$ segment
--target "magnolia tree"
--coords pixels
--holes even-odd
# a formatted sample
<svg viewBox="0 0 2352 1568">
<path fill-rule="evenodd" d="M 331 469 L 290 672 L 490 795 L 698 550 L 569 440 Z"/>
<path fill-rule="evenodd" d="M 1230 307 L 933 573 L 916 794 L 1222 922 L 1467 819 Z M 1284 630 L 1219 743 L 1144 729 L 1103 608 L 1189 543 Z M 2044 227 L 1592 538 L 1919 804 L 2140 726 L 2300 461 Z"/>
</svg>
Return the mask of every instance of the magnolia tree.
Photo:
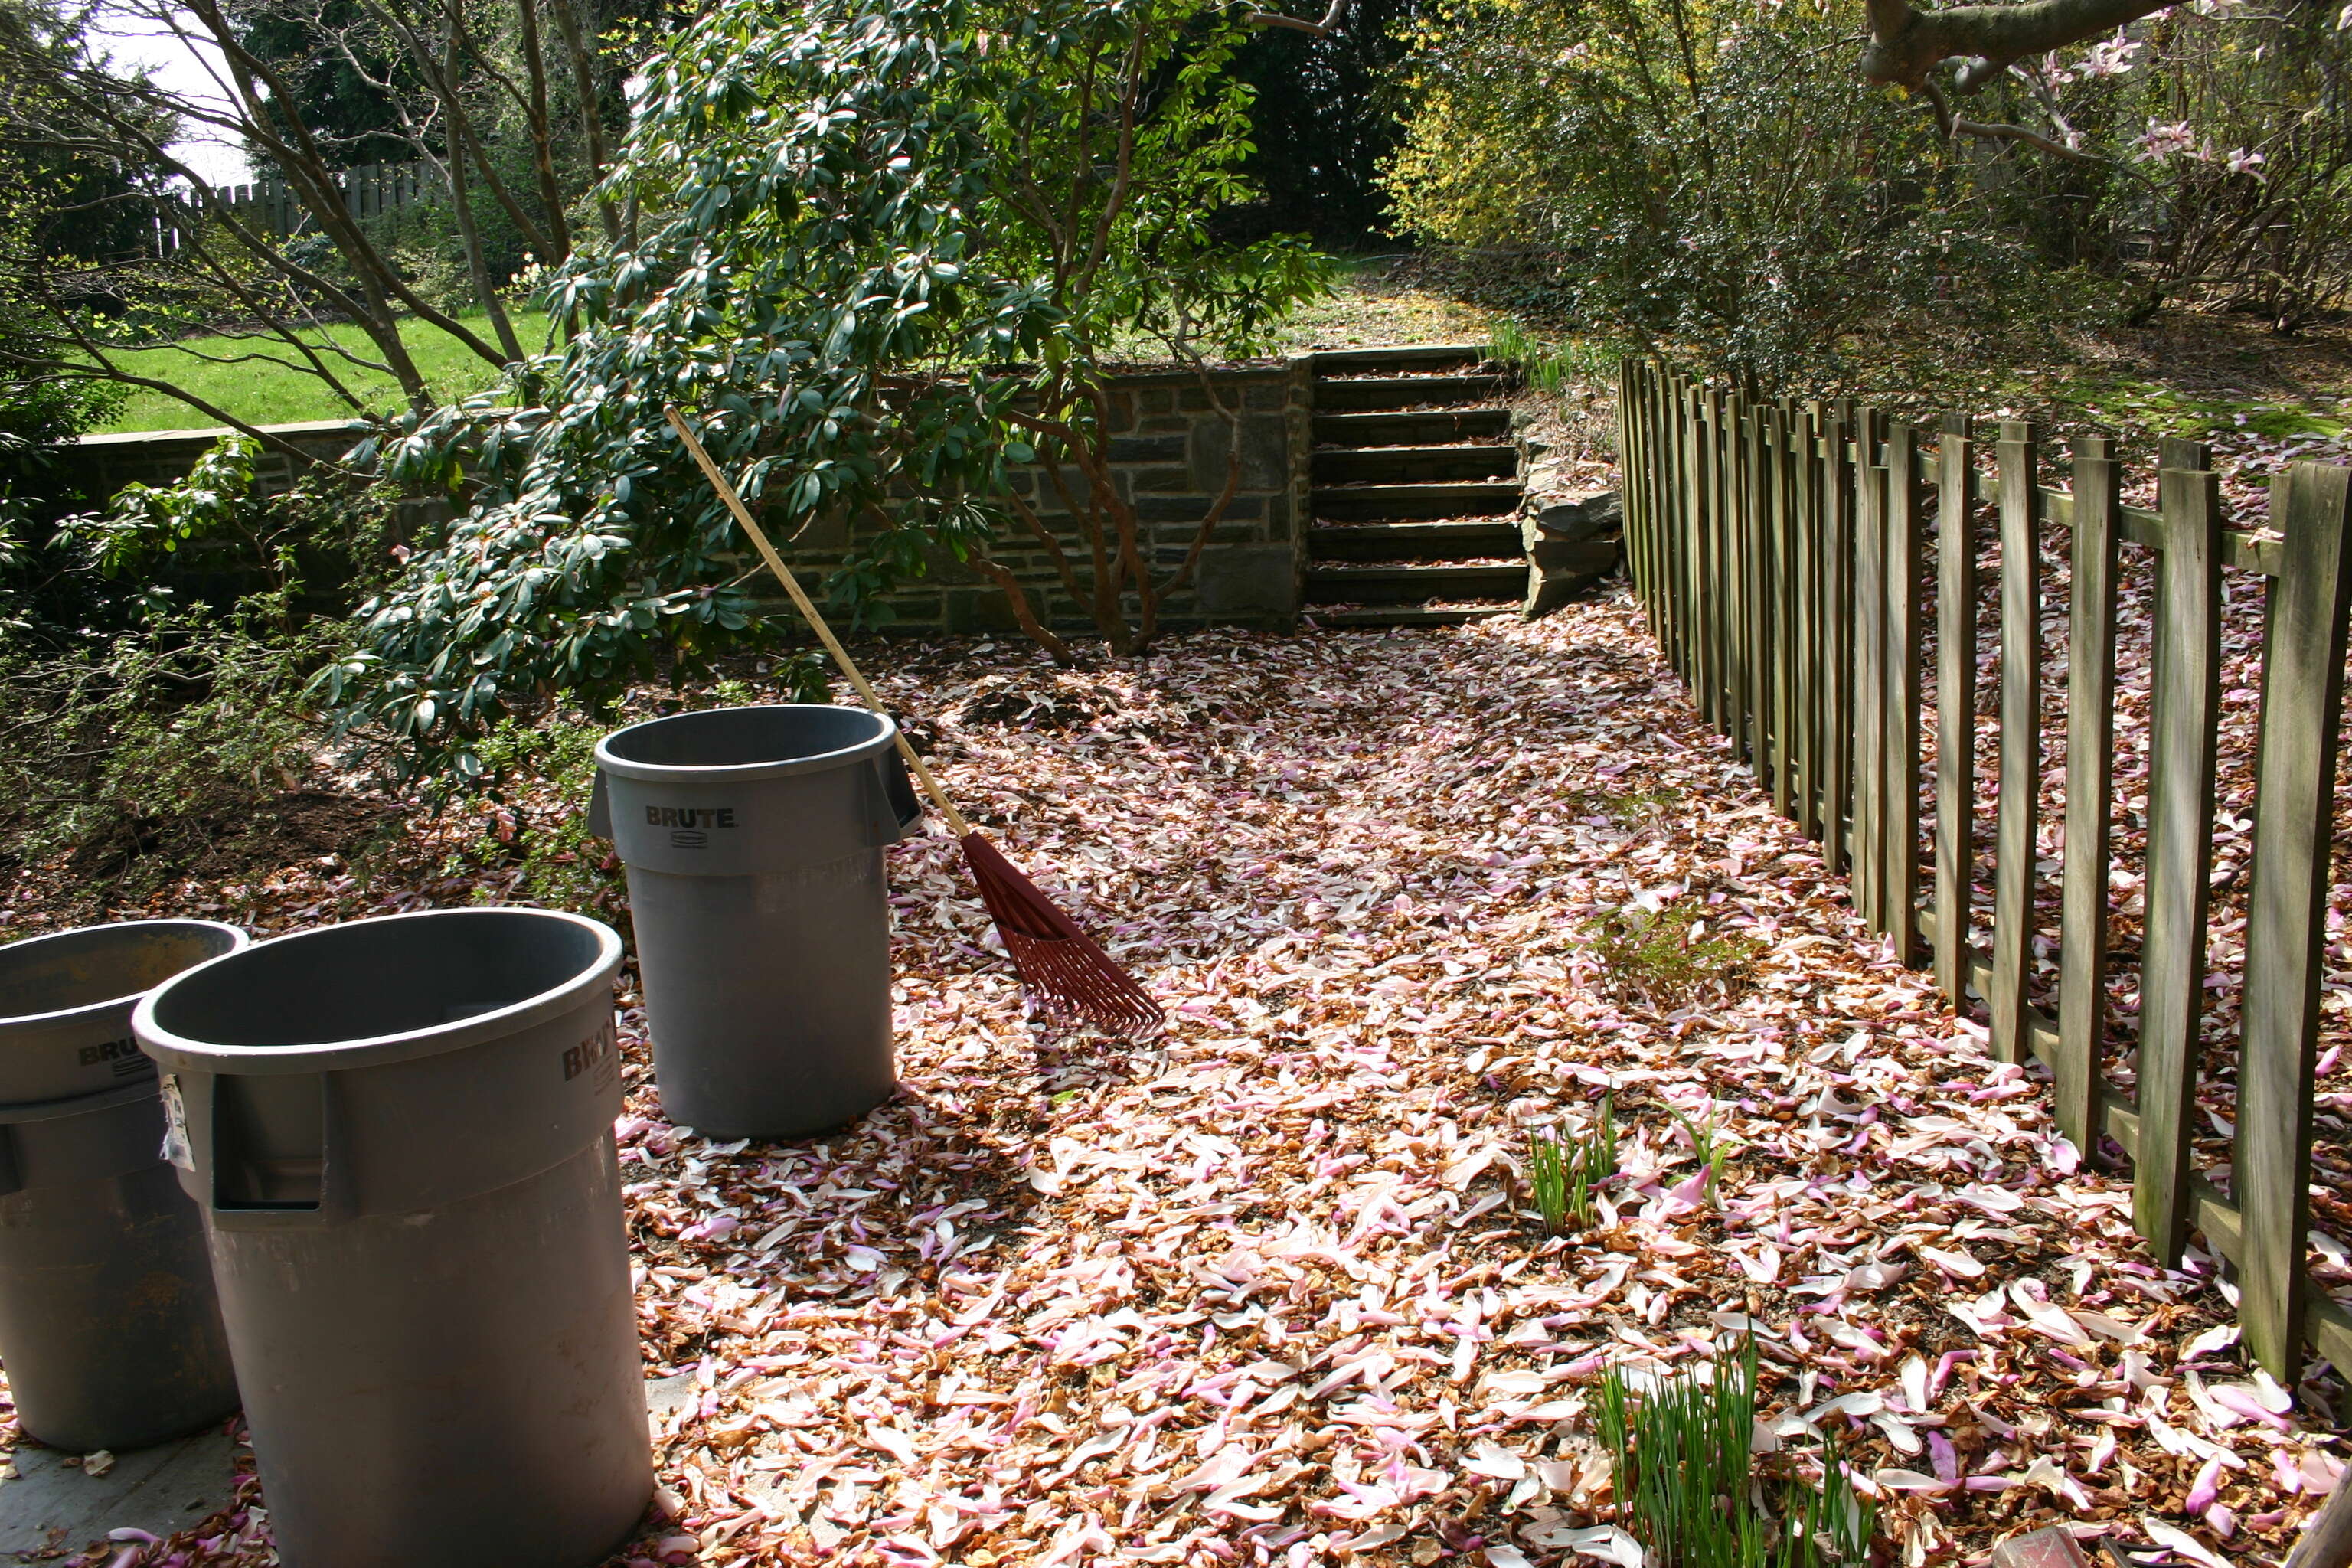
<svg viewBox="0 0 2352 1568">
<path fill-rule="evenodd" d="M 942 549 L 1004 587 L 1024 626 L 1059 657 L 1069 651 L 991 547 L 1009 531 L 1041 543 L 1076 601 L 1116 651 L 1145 646 L 1217 520 L 1213 511 L 1181 564 L 1152 561 L 1108 468 L 1109 368 L 1146 349 L 1186 365 L 1249 349 L 1286 310 L 1324 287 L 1324 263 L 1300 241 L 1219 244 L 1207 219 L 1241 197 L 1248 92 L 1223 67 L 1252 20 L 1203 0 L 1072 0 L 993 5 L 915 0 L 724 0 L 680 35 L 633 86 L 632 124 L 608 191 L 645 214 L 645 238 L 576 258 L 551 279 L 546 300 L 572 336 L 524 379 L 544 395 L 521 410 L 475 403 L 416 416 L 384 437 L 384 466 L 472 498 L 442 545 L 411 561 L 396 590 L 363 609 L 363 651 L 325 678 L 348 711 L 429 751 L 562 689 L 594 700 L 665 652 L 692 661 L 760 636 L 748 551 L 664 420 L 665 405 L 681 405 L 772 532 L 788 537 L 820 519 L 850 521 L 863 542 L 830 584 L 836 605 L 873 615 L 879 595 Z M 1060 531 L 1011 483 L 1014 468 L 1034 464 L 1070 522 Z"/>
</svg>

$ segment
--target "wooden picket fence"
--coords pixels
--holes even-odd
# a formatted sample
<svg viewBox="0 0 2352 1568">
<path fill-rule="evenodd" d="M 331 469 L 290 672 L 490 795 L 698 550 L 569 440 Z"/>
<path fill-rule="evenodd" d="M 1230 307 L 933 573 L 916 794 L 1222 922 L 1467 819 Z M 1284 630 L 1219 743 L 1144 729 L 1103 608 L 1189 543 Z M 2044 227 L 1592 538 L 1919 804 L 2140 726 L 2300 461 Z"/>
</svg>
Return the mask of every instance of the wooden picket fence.
<svg viewBox="0 0 2352 1568">
<path fill-rule="evenodd" d="M 178 205 L 189 226 L 202 221 L 209 211 L 225 209 L 230 216 L 273 237 L 285 238 L 313 227 L 311 215 L 292 189 L 280 181 L 268 181 L 210 187 L 210 204 L 184 194 Z M 425 163 L 359 165 L 338 175 L 338 184 L 346 208 L 363 221 L 393 214 L 411 205 L 440 200 L 446 187 Z M 181 221 L 168 215 L 159 221 L 156 237 L 159 256 L 169 257 L 185 243 Z"/>
<path fill-rule="evenodd" d="M 2305 1251 L 2330 843 L 2352 582 L 2352 469 L 2291 464 L 2271 488 L 2269 533 L 2227 530 L 2207 449 L 2193 442 L 2162 444 L 2154 510 L 2123 505 L 2124 469 L 2107 438 L 2074 440 L 2069 489 L 2045 487 L 2033 427 L 2005 421 L 1989 444 L 1959 416 L 1929 432 L 1850 402 L 1769 402 L 1630 359 L 1622 367 L 1620 415 L 1628 565 L 1653 630 L 1709 721 L 1730 739 L 1779 809 L 1819 840 L 1827 868 L 1850 873 L 1856 909 L 1912 963 L 1926 957 L 1955 1004 L 1980 999 L 1997 1058 L 2039 1058 L 2053 1073 L 2057 1125 L 2088 1156 L 2105 1133 L 2131 1157 L 2136 1226 L 2161 1262 L 2175 1264 L 2192 1226 L 2235 1268 L 2244 1342 L 2263 1365 L 2291 1383 L 2306 1342 L 2338 1366 L 2352 1366 L 2352 1319 L 2306 1276 Z M 2196 1168 L 2192 1142 L 2199 1066 L 2231 1045 L 2201 1037 L 2221 715 L 2222 574 L 2268 577 L 2233 1152 L 2227 1195 Z M 2128 1096 L 2105 1075 L 2118 583 L 2123 546 L 2156 553 L 2137 1073 Z M 2063 853 L 2054 1016 L 2031 997 L 2041 760 L 2042 534 L 2046 523 L 2071 531 Z M 1978 546 L 1985 528 L 1998 530 L 1999 686 L 1992 917 L 1975 921 Z M 1923 888 L 1924 608 L 1936 616 L 1934 832 Z"/>
</svg>

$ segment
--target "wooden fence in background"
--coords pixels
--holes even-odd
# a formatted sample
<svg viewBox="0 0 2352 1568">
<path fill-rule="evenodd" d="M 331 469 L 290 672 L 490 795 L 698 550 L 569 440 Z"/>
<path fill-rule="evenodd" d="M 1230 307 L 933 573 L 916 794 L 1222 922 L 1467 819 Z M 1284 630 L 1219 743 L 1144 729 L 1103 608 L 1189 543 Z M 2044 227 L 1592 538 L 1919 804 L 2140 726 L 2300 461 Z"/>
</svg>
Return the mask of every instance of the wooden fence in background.
<svg viewBox="0 0 2352 1568">
<path fill-rule="evenodd" d="M 2048 1065 L 2060 1129 L 2089 1156 L 2104 1132 L 2132 1158 L 2136 1225 L 2161 1262 L 2176 1264 L 2191 1226 L 2235 1267 L 2244 1342 L 2261 1363 L 2291 1384 L 2306 1341 L 2338 1366 L 2352 1366 L 2352 1319 L 2305 1275 L 2316 1044 L 2352 560 L 2352 469 L 2293 464 L 2271 488 L 2270 536 L 2225 529 L 2207 449 L 2192 442 L 2163 443 L 2154 510 L 2123 505 L 2123 467 L 2104 437 L 2073 442 L 2070 489 L 2045 487 L 2032 426 L 2005 421 L 1989 442 L 1958 416 L 1928 431 L 1847 402 L 1766 402 L 1630 360 L 1622 368 L 1620 411 L 1628 565 L 1656 636 L 1707 719 L 1730 740 L 1780 810 L 1820 841 L 1828 868 L 1851 873 L 1855 907 L 1910 963 L 1927 958 L 1948 995 L 1982 999 L 1995 1056 Z M 2225 570 L 2263 574 L 2267 590 L 2233 1156 L 2227 1195 L 2194 1167 L 2192 1136 L 2200 1062 L 2228 1045 L 2201 1038 L 2221 689 L 2221 582 Z M 2138 1054 L 2134 1092 L 2121 1093 L 2101 1069 L 2105 1037 L 2119 551 L 2126 546 L 2156 553 Z M 2050 522 L 2071 530 L 2063 839 L 2054 1015 L 2031 997 L 2041 782 L 2042 531 Z M 1976 777 L 1978 543 L 1989 527 L 2000 540 L 1998 772 Z M 1934 843 L 1923 871 L 1924 606 L 1936 614 Z M 1992 914 L 1979 923 L 1971 899 L 1979 784 L 1994 788 Z"/>
<path fill-rule="evenodd" d="M 267 234 L 282 238 L 314 227 L 309 210 L 289 187 L 280 181 L 267 180 L 256 183 L 210 187 L 211 204 L 190 193 L 182 198 L 189 223 L 200 222 L 208 211 L 221 210 Z M 348 211 L 362 220 L 373 219 L 415 205 L 440 200 L 446 187 L 425 163 L 358 165 L 339 176 L 339 187 Z M 181 225 L 168 216 L 158 225 L 158 255 L 170 256 L 184 244 Z"/>
</svg>

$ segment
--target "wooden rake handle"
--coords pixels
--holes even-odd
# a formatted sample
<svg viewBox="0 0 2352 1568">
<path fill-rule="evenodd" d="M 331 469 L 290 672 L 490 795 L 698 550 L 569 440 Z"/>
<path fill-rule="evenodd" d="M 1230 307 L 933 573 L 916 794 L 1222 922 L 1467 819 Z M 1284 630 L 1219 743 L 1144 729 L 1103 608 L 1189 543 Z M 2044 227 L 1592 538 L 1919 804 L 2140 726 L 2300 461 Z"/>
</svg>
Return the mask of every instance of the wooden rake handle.
<svg viewBox="0 0 2352 1568">
<path fill-rule="evenodd" d="M 728 479 L 689 429 L 677 406 L 666 406 L 666 416 L 714 489 L 740 524 L 802 615 L 870 709 L 886 716 L 888 710 L 835 635 Z M 959 838 L 971 834 L 971 826 L 952 804 L 940 784 L 908 742 L 902 730 L 895 732 L 897 748 L 929 798 L 940 809 Z"/>
</svg>

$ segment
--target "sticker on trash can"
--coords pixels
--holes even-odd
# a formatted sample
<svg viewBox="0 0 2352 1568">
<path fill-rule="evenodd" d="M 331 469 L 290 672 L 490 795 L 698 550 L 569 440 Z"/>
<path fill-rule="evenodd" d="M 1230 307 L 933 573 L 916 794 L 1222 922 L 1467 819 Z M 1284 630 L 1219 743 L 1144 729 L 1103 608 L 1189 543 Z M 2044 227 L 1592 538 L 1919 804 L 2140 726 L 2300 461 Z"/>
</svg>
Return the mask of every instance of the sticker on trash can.
<svg viewBox="0 0 2352 1568">
<path fill-rule="evenodd" d="M 166 1129 L 160 1156 L 169 1164 L 193 1172 L 194 1165 L 186 1130 L 186 1117 L 182 1094 L 174 1075 L 163 1074 L 161 1082 L 161 1095 L 166 1114 Z"/>
<path fill-rule="evenodd" d="M 585 1074 L 592 1075 L 591 1087 L 599 1089 L 609 1088 L 614 1080 L 617 1069 L 616 1037 L 614 1021 L 608 1017 L 593 1035 L 562 1053 L 563 1079 L 568 1082 Z"/>
</svg>

